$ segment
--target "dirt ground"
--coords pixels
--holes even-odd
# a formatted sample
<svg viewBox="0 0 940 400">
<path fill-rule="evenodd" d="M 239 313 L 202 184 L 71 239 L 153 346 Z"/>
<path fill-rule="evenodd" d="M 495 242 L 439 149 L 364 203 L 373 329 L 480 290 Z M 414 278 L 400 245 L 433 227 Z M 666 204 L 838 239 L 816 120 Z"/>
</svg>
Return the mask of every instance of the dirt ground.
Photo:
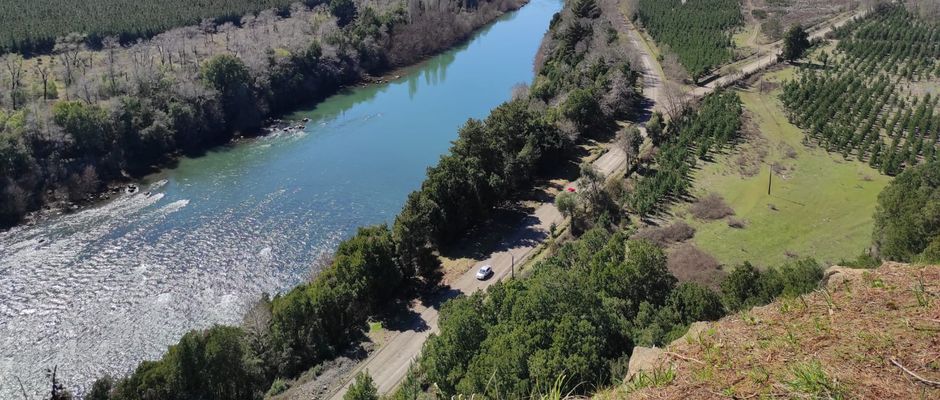
<svg viewBox="0 0 940 400">
<path fill-rule="evenodd" d="M 797 298 L 779 299 L 772 304 L 729 316 L 675 342 L 666 348 L 658 368 L 664 371 L 646 387 L 629 394 L 632 399 L 788 398 L 840 399 L 847 398 L 880 399 L 935 399 L 940 396 L 940 339 L 940 266 L 915 266 L 887 262 L 878 269 L 862 270 L 834 267 L 827 271 L 828 284 L 815 292 Z M 627 397 L 626 389 L 606 394 L 609 399 Z"/>
</svg>

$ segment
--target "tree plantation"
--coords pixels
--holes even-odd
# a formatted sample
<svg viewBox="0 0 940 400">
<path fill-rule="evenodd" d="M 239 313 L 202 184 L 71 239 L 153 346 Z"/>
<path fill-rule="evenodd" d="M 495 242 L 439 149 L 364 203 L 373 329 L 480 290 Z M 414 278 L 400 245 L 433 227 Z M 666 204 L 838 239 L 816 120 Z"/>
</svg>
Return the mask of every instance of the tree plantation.
<svg viewBox="0 0 940 400">
<path fill-rule="evenodd" d="M 921 19 L 903 7 L 883 5 L 871 17 L 846 25 L 835 33 L 839 42 L 832 55 L 823 52 L 821 68 L 804 68 L 797 79 L 785 85 L 781 97 L 788 110 L 791 119 L 828 150 L 862 158 L 888 175 L 897 174 L 906 166 L 937 159 L 938 135 L 940 131 L 940 116 L 937 95 L 920 89 L 921 85 L 940 76 L 940 28 L 935 24 Z"/>
<path fill-rule="evenodd" d="M 679 60 L 694 80 L 709 74 L 713 68 L 731 60 L 733 56 L 730 30 L 743 22 L 739 0 L 707 0 L 693 1 L 671 0 L 639 0 L 639 6 L 636 14 L 644 27 L 656 41 L 678 56 Z"/>
<path fill-rule="evenodd" d="M 639 180 L 633 192 L 629 194 L 629 203 L 633 210 L 642 215 L 651 214 L 667 204 L 668 199 L 683 195 L 689 186 L 689 172 L 695 165 L 698 158 L 705 159 L 711 151 L 732 143 L 741 128 L 741 103 L 736 93 L 719 91 L 704 98 L 697 112 L 687 111 L 676 121 L 671 123 L 655 160 L 655 169 Z"/>
<path fill-rule="evenodd" d="M 77 31 L 86 35 L 90 44 L 98 46 L 106 36 L 115 36 L 125 43 L 141 38 L 148 38 L 169 29 L 187 25 L 195 25 L 206 19 L 222 22 L 230 21 L 239 22 L 243 15 L 276 8 L 279 13 L 289 13 L 289 6 L 297 1 L 289 0 L 238 1 L 224 0 L 198 1 L 172 0 L 149 2 L 118 0 L 75 1 L 71 0 L 34 0 L 23 2 L 5 0 L 0 3 L 0 20 L 5 21 L 0 28 L 0 53 L 9 51 L 25 53 L 51 51 L 57 39 Z M 319 0 L 311 0 L 303 3 L 311 7 L 324 2 Z"/>
</svg>

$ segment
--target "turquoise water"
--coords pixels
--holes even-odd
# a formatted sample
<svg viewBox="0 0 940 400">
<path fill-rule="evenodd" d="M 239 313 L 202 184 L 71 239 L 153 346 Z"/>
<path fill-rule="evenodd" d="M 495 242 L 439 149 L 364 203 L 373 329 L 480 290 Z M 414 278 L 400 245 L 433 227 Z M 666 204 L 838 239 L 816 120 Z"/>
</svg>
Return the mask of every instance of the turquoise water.
<svg viewBox="0 0 940 400">
<path fill-rule="evenodd" d="M 284 132 L 227 146 L 197 158 L 181 160 L 178 166 L 145 180 L 140 191 L 100 206 L 0 233 L 0 398 L 13 397 L 17 376 L 30 388 L 38 390 L 45 368 L 58 365 L 60 376 L 78 389 L 104 373 L 123 374 L 142 360 L 157 358 L 187 330 L 222 323 L 237 323 L 244 309 L 264 292 L 273 293 L 293 286 L 316 273 L 317 260 L 360 226 L 393 221 L 408 193 L 418 188 L 427 170 L 446 150 L 467 118 L 480 118 L 509 97 L 514 85 L 532 80 L 534 56 L 552 15 L 561 8 L 560 0 L 537 0 L 482 30 L 467 44 L 425 62 L 387 84 L 353 88 L 290 117 L 311 119 L 302 131 Z"/>
</svg>

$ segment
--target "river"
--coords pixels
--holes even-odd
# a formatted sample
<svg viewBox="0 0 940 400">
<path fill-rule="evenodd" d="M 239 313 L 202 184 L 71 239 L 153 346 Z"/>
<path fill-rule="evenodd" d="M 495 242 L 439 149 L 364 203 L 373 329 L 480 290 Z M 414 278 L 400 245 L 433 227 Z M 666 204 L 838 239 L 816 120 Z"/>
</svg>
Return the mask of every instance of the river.
<svg viewBox="0 0 940 400">
<path fill-rule="evenodd" d="M 290 117 L 294 119 L 311 118 L 302 131 L 276 134 L 225 146 L 198 158 L 183 158 L 176 167 L 143 180 L 140 191 L 76 213 L 49 218 L 33 226 L 20 226 L 0 234 L 0 399 L 21 398 L 18 378 L 35 399 L 46 384 L 44 369 L 58 366 L 59 377 L 76 393 L 101 374 L 125 375 L 142 360 L 159 358 L 186 331 L 218 324 L 238 324 L 245 308 L 262 294 L 283 291 L 308 278 L 319 256 L 330 252 L 359 226 L 393 221 L 408 193 L 418 188 L 426 171 L 446 150 L 467 118 L 484 118 L 492 108 L 509 98 L 514 85 L 532 81 L 534 56 L 552 15 L 561 8 L 561 0 L 536 0 L 479 31 L 469 42 L 415 67 L 390 83 L 350 89 Z"/>
</svg>

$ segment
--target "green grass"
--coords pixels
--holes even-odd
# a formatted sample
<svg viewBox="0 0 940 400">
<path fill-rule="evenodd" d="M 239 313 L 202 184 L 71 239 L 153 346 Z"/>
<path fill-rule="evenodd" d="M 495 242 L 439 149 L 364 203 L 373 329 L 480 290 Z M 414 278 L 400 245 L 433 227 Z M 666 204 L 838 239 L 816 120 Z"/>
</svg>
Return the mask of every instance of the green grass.
<svg viewBox="0 0 940 400">
<path fill-rule="evenodd" d="M 729 228 L 726 220 L 708 221 L 694 220 L 685 210 L 689 204 L 677 204 L 675 211 L 697 229 L 694 241 L 697 246 L 716 257 L 722 264 L 735 265 L 747 260 L 759 266 L 779 265 L 792 256 L 809 256 L 827 264 L 858 255 L 871 243 L 872 217 L 878 195 L 890 180 L 862 162 L 843 159 L 839 154 L 830 154 L 821 149 L 808 147 L 802 144 L 803 131 L 788 122 L 777 97 L 779 90 L 761 94 L 754 89 L 739 91 L 743 103 L 764 139 L 740 145 L 730 153 L 717 156 L 714 163 L 699 162 L 700 169 L 695 172 L 693 194 L 698 196 L 713 192 L 720 194 L 735 211 L 735 218 L 747 222 L 744 229 Z M 747 177 L 739 173 L 737 161 L 743 152 L 754 154 L 759 147 L 765 149 L 767 154 L 756 175 Z M 773 177 L 772 195 L 767 195 L 769 167 L 772 162 L 787 166 L 787 172 Z M 765 80 L 778 82 L 793 75 L 792 68 L 765 75 Z M 788 147 L 796 153 L 795 158 L 787 157 Z"/>
</svg>

